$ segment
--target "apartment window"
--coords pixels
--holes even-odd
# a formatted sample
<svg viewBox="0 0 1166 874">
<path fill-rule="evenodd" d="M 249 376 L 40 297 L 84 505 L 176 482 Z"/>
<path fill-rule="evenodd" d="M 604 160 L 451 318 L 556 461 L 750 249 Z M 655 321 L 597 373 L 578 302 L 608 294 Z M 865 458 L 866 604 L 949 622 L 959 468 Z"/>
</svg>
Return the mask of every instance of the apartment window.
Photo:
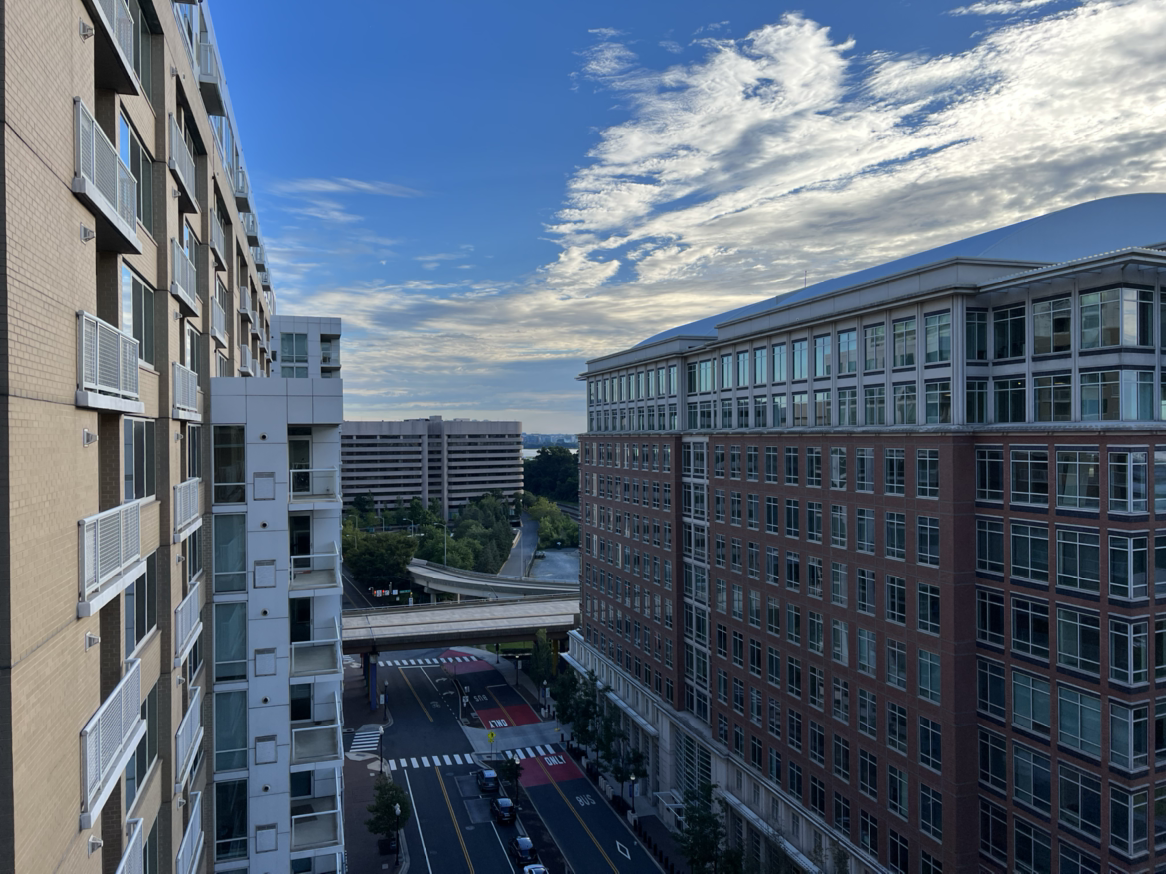
<svg viewBox="0 0 1166 874">
<path fill-rule="evenodd" d="M 994 359 L 1020 358 L 1025 355 L 1025 308 L 1023 304 L 994 311 L 993 316 L 994 340 Z"/>
<path fill-rule="evenodd" d="M 787 374 L 786 344 L 782 343 L 780 344 L 774 344 L 772 348 L 773 370 L 773 382 L 786 382 Z"/>
<path fill-rule="evenodd" d="M 1026 382 L 1024 378 L 993 379 L 993 385 L 995 408 L 995 422 L 1000 423 L 1022 423 L 1026 421 L 1026 401 L 1025 392 Z"/>
<path fill-rule="evenodd" d="M 800 588 L 800 556 L 796 553 L 786 552 L 786 588 L 796 591 Z"/>
<path fill-rule="evenodd" d="M 921 698 L 939 704 L 941 697 L 941 674 L 940 655 L 920 649 L 918 653 L 918 693 Z"/>
<path fill-rule="evenodd" d="M 810 487 L 820 487 L 822 483 L 822 456 L 820 448 L 811 447 L 806 449 L 806 466 L 807 472 L 806 485 Z"/>
<path fill-rule="evenodd" d="M 158 689 L 156 683 L 142 703 L 140 715 L 146 726 L 146 733 L 131 756 L 125 770 L 125 803 L 127 811 L 131 808 L 151 769 L 158 757 L 159 739 Z"/>
<path fill-rule="evenodd" d="M 832 505 L 831 510 L 831 545 L 835 547 L 846 548 L 848 538 L 846 510 L 844 506 L 836 505 Z"/>
<path fill-rule="evenodd" d="M 138 359 L 152 365 L 155 359 L 154 352 L 154 291 L 135 273 L 123 264 L 121 275 L 121 295 L 122 309 L 120 327 L 124 332 L 132 335 L 138 342 Z"/>
<path fill-rule="evenodd" d="M 246 591 L 246 514 L 218 514 L 213 516 L 214 538 L 213 548 L 214 554 L 214 589 L 215 593 L 240 592 Z"/>
<path fill-rule="evenodd" d="M 1005 713 L 1005 675 L 1003 666 L 996 662 L 978 658 L 977 665 L 977 685 L 978 697 L 977 704 L 980 711 L 988 715 L 1003 720 Z"/>
<path fill-rule="evenodd" d="M 849 640 L 848 631 L 848 623 L 838 619 L 831 619 L 832 633 L 832 657 L 835 662 L 845 665 L 848 664 L 848 644 Z"/>
<path fill-rule="evenodd" d="M 1148 490 L 1148 453 L 1144 451 L 1110 451 L 1109 456 L 1109 512 L 1142 513 L 1147 512 Z"/>
<path fill-rule="evenodd" d="M 997 519 L 983 518 L 977 518 L 976 522 L 977 534 L 977 570 L 998 574 L 1003 574 L 1004 548 L 1004 533 L 1003 522 Z"/>
<path fill-rule="evenodd" d="M 1058 690 L 1058 738 L 1060 743 L 1094 757 L 1100 757 L 1101 716 L 1100 700 L 1097 696 L 1074 687 L 1060 686 Z"/>
<path fill-rule="evenodd" d="M 1049 655 L 1049 615 L 1047 603 L 1014 596 L 1012 600 L 1012 650 L 1038 658 L 1047 659 Z"/>
<path fill-rule="evenodd" d="M 1034 399 L 1034 420 L 1039 422 L 1070 421 L 1072 417 L 1072 374 L 1049 375 L 1033 377 Z"/>
<path fill-rule="evenodd" d="M 822 669 L 810 664 L 808 669 L 809 683 L 808 696 L 807 700 L 810 705 L 820 710 L 823 708 L 824 696 L 824 675 Z M 813 730 L 815 724 L 811 723 L 811 729 Z"/>
<path fill-rule="evenodd" d="M 1088 450 L 1058 450 L 1056 454 L 1057 475 L 1057 508 L 1094 510 L 1099 509 L 1100 499 L 1100 452 Z"/>
<path fill-rule="evenodd" d="M 1058 529 L 1056 533 L 1057 541 L 1057 561 L 1058 565 L 1057 586 L 1098 593 L 1100 588 L 1100 536 L 1096 533 L 1078 530 Z"/>
<path fill-rule="evenodd" d="M 1058 664 L 1067 667 L 1095 674 L 1100 672 L 1100 624 L 1098 615 L 1066 607 L 1058 607 L 1057 614 Z"/>
<path fill-rule="evenodd" d="M 905 625 L 906 615 L 906 584 L 904 578 L 888 574 L 886 578 L 885 597 L 885 620 Z"/>
<path fill-rule="evenodd" d="M 877 756 L 861 749 L 858 756 L 859 770 L 858 785 L 859 791 L 877 802 L 878 796 L 878 767 Z"/>
<path fill-rule="evenodd" d="M 1147 582 L 1148 537 L 1140 535 L 1124 535 L 1110 534 L 1109 539 L 1109 592 L 1112 597 L 1127 599 L 1137 599 L 1146 597 L 1148 593 Z"/>
<path fill-rule="evenodd" d="M 857 667 L 860 672 L 869 676 L 875 676 L 877 669 L 877 648 L 876 635 L 874 631 L 859 628 L 857 637 L 858 651 L 858 662 Z"/>
<path fill-rule="evenodd" d="M 217 861 L 223 861 L 246 858 L 248 853 L 248 791 L 246 779 L 214 782 L 215 815 L 215 857 Z"/>
<path fill-rule="evenodd" d="M 1048 813 L 1051 806 L 1051 782 L 1049 757 L 1019 744 L 1014 744 L 1014 797 L 1018 802 L 1042 813 Z"/>
<path fill-rule="evenodd" d="M 896 321 L 893 325 L 893 367 L 909 367 L 915 365 L 916 339 L 916 319 L 912 317 Z"/>
<path fill-rule="evenodd" d="M 836 562 L 832 562 L 831 567 L 831 600 L 834 605 L 846 606 L 847 600 L 847 570 L 846 565 Z"/>
<path fill-rule="evenodd" d="M 123 499 L 128 502 L 156 495 L 156 469 L 155 422 L 151 420 L 139 420 L 126 417 L 124 421 L 123 467 L 124 483 Z"/>
<path fill-rule="evenodd" d="M 893 702 L 887 702 L 886 706 L 887 718 L 887 747 L 906 755 L 908 749 L 907 742 L 908 731 L 907 712 L 905 708 Z"/>
<path fill-rule="evenodd" d="M 792 696 L 800 698 L 802 693 L 802 667 L 801 660 L 787 656 L 787 690 Z"/>
<path fill-rule="evenodd" d="M 906 689 L 906 666 L 907 660 L 905 643 L 888 639 L 887 644 L 887 669 L 886 680 L 889 685 L 902 689 Z"/>
<path fill-rule="evenodd" d="M 981 782 L 991 787 L 1003 791 L 1007 789 L 1007 748 L 1005 739 L 995 733 L 980 728 L 978 738 L 979 764 L 979 777 Z"/>
<path fill-rule="evenodd" d="M 1049 540 L 1047 526 L 1038 526 L 1013 522 L 1011 526 L 1011 572 L 1013 576 L 1044 582 L 1049 580 Z"/>
<path fill-rule="evenodd" d="M 143 640 L 157 625 L 157 557 L 155 552 L 146 558 L 146 571 L 125 589 L 124 596 L 124 648 L 125 658 L 129 658 Z"/>
<path fill-rule="evenodd" d="M 246 501 L 245 484 L 245 456 L 244 425 L 219 425 L 213 427 L 213 442 L 212 457 L 214 486 L 213 491 L 213 499 L 215 503 L 242 503 Z"/>
<path fill-rule="evenodd" d="M 939 518 L 918 515 L 916 528 L 917 532 L 917 563 L 923 565 L 938 566 L 940 559 L 940 547 Z"/>
<path fill-rule="evenodd" d="M 885 554 L 887 558 L 905 559 L 905 514 L 888 512 L 885 519 Z"/>
<path fill-rule="evenodd" d="M 908 815 L 908 779 L 906 773 L 893 765 L 888 767 L 887 807 L 891 812 L 905 819 Z"/>
<path fill-rule="evenodd" d="M 856 548 L 858 552 L 873 554 L 875 550 L 875 523 L 874 510 L 859 507 L 856 511 Z"/>
<path fill-rule="evenodd" d="M 1100 861 L 1094 857 L 1084 853 L 1068 843 L 1063 842 L 1059 843 L 1059 874 L 1101 874 Z"/>
<path fill-rule="evenodd" d="M 977 589 L 977 640 L 996 646 L 1002 646 L 1004 641 L 1004 598 L 1002 594 L 992 590 Z"/>
<path fill-rule="evenodd" d="M 866 386 L 864 390 L 864 404 L 865 426 L 886 425 L 885 386 Z"/>
<path fill-rule="evenodd" d="M 821 614 L 814 611 L 808 611 L 808 622 L 807 648 L 813 653 L 822 654 L 824 646 L 823 636 L 823 623 Z"/>
<path fill-rule="evenodd" d="M 1128 685 L 1148 682 L 1148 623 L 1144 621 L 1129 621 L 1121 619 L 1109 618 L 1109 676 L 1111 680 Z"/>
<path fill-rule="evenodd" d="M 905 495 L 905 449 L 885 449 L 884 454 L 884 493 L 890 495 Z"/>
<path fill-rule="evenodd" d="M 1036 733 L 1047 735 L 1050 730 L 1050 687 L 1048 681 L 1029 674 L 1013 670 L 1013 724 L 1017 726 Z"/>
<path fill-rule="evenodd" d="M 988 313 L 983 311 L 968 311 L 965 315 L 966 325 L 965 329 L 966 357 L 967 361 L 986 361 L 988 357 Z"/>
<path fill-rule="evenodd" d="M 980 379 L 968 379 L 965 384 L 965 421 L 970 424 L 987 423 L 988 419 L 988 381 Z"/>
<path fill-rule="evenodd" d="M 1048 506 L 1048 452 L 1044 450 L 1025 450 L 1013 449 L 1011 453 L 1011 502 L 1016 503 Z"/>
<path fill-rule="evenodd" d="M 980 851 L 991 857 L 1004 861 L 1008 859 L 1007 824 L 1007 814 L 1004 809 L 993 803 L 981 798 L 980 803 Z"/>
<path fill-rule="evenodd" d="M 895 424 L 916 424 L 916 385 L 911 384 L 893 386 L 894 394 L 894 412 Z"/>
<path fill-rule="evenodd" d="M 1062 824 L 1095 838 L 1100 837 L 1102 799 L 1100 782 L 1096 777 L 1067 764 L 1058 764 L 1058 780 L 1059 820 Z"/>
<path fill-rule="evenodd" d="M 1051 862 L 1050 839 L 1047 832 L 1017 818 L 1014 827 L 1015 851 L 1015 869 L 1018 874 L 1051 874 Z"/>
<path fill-rule="evenodd" d="M 1110 709 L 1110 742 L 1111 764 L 1126 771 L 1144 768 L 1148 762 L 1148 706 L 1130 706 L 1111 700 Z"/>
<path fill-rule="evenodd" d="M 1153 346 L 1153 291 L 1125 288 L 1102 290 L 1081 294 L 1079 300 L 1081 323 L 1081 349 L 1090 349 L 1117 346 Z"/>
<path fill-rule="evenodd" d="M 938 586 L 919 583 L 917 589 L 918 629 L 927 633 L 938 634 L 940 630 L 940 590 Z"/>
<path fill-rule="evenodd" d="M 942 812 L 942 797 L 940 792 L 920 783 L 920 830 L 938 840 L 942 840 L 943 833 Z"/>
<path fill-rule="evenodd" d="M 1110 847 L 1128 856 L 1138 855 L 1146 850 L 1148 837 L 1147 819 L 1148 795 L 1147 790 L 1130 791 L 1118 786 L 1110 784 Z"/>
<path fill-rule="evenodd" d="M 877 727 L 878 717 L 877 698 L 876 694 L 864 689 L 858 689 L 858 717 L 857 724 L 859 731 L 873 739 L 877 739 L 878 731 Z"/>
<path fill-rule="evenodd" d="M 849 781 L 850 775 L 850 742 L 835 732 L 833 740 L 833 774 L 843 780 Z"/>
<path fill-rule="evenodd" d="M 121 159 L 127 166 L 136 182 L 136 192 L 135 211 L 136 217 L 149 232 L 153 233 L 153 160 L 142 144 L 137 135 L 124 115 L 119 117 L 119 151 Z"/>
<path fill-rule="evenodd" d="M 280 355 L 281 373 L 281 378 L 308 378 L 307 359 L 307 334 L 293 333 L 281 333 Z"/>
<path fill-rule="evenodd" d="M 951 354 L 951 318 L 950 313 L 941 313 L 925 316 L 925 363 L 945 362 L 950 360 Z"/>
<path fill-rule="evenodd" d="M 247 764 L 248 738 L 247 733 L 247 712 L 246 691 L 217 692 L 214 696 L 215 771 L 219 771 L 246 768 Z"/>
</svg>

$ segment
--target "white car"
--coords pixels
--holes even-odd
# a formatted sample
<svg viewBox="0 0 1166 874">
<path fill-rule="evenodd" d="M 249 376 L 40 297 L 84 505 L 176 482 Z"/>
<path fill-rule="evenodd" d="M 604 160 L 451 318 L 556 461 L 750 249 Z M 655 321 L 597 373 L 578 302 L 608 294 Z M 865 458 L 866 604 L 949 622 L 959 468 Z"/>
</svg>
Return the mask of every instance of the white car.
<svg viewBox="0 0 1166 874">
<path fill-rule="evenodd" d="M 528 865 L 523 868 L 523 874 L 548 874 L 548 869 L 541 864 L 531 864 L 533 865 Z"/>
</svg>

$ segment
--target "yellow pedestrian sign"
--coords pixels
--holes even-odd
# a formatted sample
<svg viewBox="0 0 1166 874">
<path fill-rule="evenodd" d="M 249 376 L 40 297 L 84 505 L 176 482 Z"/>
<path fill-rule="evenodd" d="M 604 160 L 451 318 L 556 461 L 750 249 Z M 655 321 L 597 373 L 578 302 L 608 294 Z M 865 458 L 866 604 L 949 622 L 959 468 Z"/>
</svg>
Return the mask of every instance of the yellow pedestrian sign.
<svg viewBox="0 0 1166 874">
<path fill-rule="evenodd" d="M 496 735 L 495 731 L 487 731 L 487 739 L 490 744 L 494 743 L 496 739 Z"/>
</svg>

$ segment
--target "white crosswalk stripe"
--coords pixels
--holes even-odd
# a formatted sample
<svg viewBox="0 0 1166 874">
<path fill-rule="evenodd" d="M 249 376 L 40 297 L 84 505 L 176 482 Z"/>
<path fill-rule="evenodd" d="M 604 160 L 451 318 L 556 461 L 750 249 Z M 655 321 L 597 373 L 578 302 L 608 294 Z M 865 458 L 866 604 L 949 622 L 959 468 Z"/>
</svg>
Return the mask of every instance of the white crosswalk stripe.
<svg viewBox="0 0 1166 874">
<path fill-rule="evenodd" d="M 424 757 L 421 757 L 422 766 L 428 768 L 429 766 L 429 762 L 427 758 L 427 757 L 422 756 Z"/>
<path fill-rule="evenodd" d="M 389 769 L 394 771 L 399 770 L 449 766 L 466 766 L 475 765 L 475 761 L 470 753 L 456 753 L 391 759 L 387 760 Z M 533 758 L 558 754 L 563 752 L 563 747 L 559 744 L 548 744 L 531 747 L 521 747 L 498 751 L 504 757 L 517 759 L 521 761 Z M 377 748 L 377 741 L 374 734 L 371 748 L 366 748 L 374 752 Z"/>
<path fill-rule="evenodd" d="M 393 771 L 397 770 L 397 766 L 395 762 L 392 760 L 388 760 L 388 763 L 391 771 Z"/>
<path fill-rule="evenodd" d="M 411 758 L 410 761 L 413 768 L 415 768 L 420 767 L 416 758 Z"/>
<path fill-rule="evenodd" d="M 416 659 L 381 659 L 376 663 L 381 667 L 432 666 L 453 663 L 464 663 L 477 661 L 477 657 L 463 656 L 453 657 L 426 658 Z M 349 664 L 349 667 L 358 667 L 359 663 Z"/>
<path fill-rule="evenodd" d="M 453 759 L 455 764 L 459 765 L 463 764 L 462 759 L 460 754 L 454 754 Z"/>
<path fill-rule="evenodd" d="M 445 765 L 451 765 L 452 763 L 449 755 L 443 755 L 442 757 Z"/>
<path fill-rule="evenodd" d="M 380 731 L 366 731 L 364 732 L 357 732 L 354 736 L 350 747 L 350 751 L 359 752 L 377 750 L 380 737 Z"/>
</svg>

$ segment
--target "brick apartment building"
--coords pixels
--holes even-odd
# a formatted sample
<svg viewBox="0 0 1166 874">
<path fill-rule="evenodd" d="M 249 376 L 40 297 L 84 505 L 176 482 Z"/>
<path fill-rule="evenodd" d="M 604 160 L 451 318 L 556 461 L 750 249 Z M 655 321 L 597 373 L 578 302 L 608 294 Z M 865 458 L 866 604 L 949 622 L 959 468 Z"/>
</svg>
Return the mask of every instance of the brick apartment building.
<svg viewBox="0 0 1166 874">
<path fill-rule="evenodd" d="M 322 541 L 338 540 L 340 383 L 319 352 L 334 349 L 340 323 L 280 324 L 234 117 L 207 4 L 146 0 L 15 0 L 3 4 L 3 378 L 2 478 L 9 508 L 0 521 L 0 554 L 4 556 L 0 644 L 0 871 L 153 872 L 247 871 L 251 854 L 268 849 L 283 871 L 339 871 L 342 833 L 328 834 L 328 776 L 311 793 L 293 772 L 340 767 L 326 732 L 294 732 L 330 723 L 338 745 L 335 708 L 326 710 L 339 683 L 338 642 L 334 668 L 319 659 L 318 631 L 339 608 L 339 582 L 289 594 L 289 560 L 309 575 L 330 559 L 314 556 L 309 539 L 288 543 L 292 515 L 316 515 Z M 257 572 L 270 566 L 263 612 L 283 594 L 265 637 L 282 651 L 264 688 L 283 678 L 283 692 L 261 717 L 239 707 L 267 653 L 247 650 L 240 620 Z M 221 479 L 247 453 L 211 422 L 287 447 L 280 459 L 236 468 L 233 480 L 252 499 L 252 476 L 271 469 L 282 518 L 262 511 L 276 537 L 260 544 L 250 533 L 267 527 Z M 292 377 L 315 363 L 317 377 L 294 391 L 270 374 L 281 347 Z M 253 419 L 283 394 L 283 412 L 259 428 Z M 288 680 L 288 634 L 296 645 L 300 675 Z M 301 411 L 315 397 L 326 397 L 314 419 Z M 297 831 L 296 810 L 321 811 Z M 307 626 L 303 598 L 322 601 Z M 304 436 L 322 446 L 315 459 L 304 453 Z M 231 749 L 215 749 L 215 737 L 239 742 Z"/>
<path fill-rule="evenodd" d="M 1166 593 L 1166 516 L 1166 244 L 1166 194 L 1142 194 L 1088 202 L 668 331 L 587 365 L 588 432 L 580 438 L 583 515 L 582 628 L 572 634 L 569 663 L 596 673 L 651 764 L 645 793 L 666 819 L 681 811 L 684 791 L 708 779 L 727 804 L 729 837 L 757 862 L 783 853 L 804 869 L 921 873 L 1155 871 L 1166 854 L 1166 663 L 1166 614 L 1156 610 Z"/>
</svg>

